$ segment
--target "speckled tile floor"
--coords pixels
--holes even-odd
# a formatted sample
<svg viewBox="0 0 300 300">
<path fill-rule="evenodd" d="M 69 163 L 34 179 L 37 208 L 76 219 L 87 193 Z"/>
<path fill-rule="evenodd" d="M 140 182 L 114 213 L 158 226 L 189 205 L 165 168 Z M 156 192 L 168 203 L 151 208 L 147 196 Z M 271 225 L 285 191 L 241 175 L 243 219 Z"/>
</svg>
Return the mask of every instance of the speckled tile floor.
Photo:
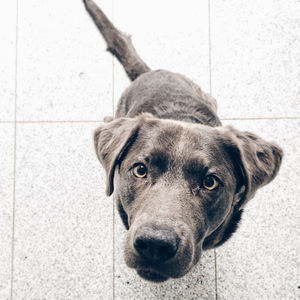
<svg viewBox="0 0 300 300">
<path fill-rule="evenodd" d="M 217 98 L 220 115 L 225 125 L 231 124 L 240 129 L 250 130 L 268 139 L 277 141 L 285 151 L 284 161 L 278 177 L 270 184 L 259 191 L 257 195 L 247 206 L 240 228 L 230 241 L 220 248 L 205 253 L 200 264 L 185 277 L 162 284 L 150 284 L 138 278 L 135 272 L 125 266 L 122 249 L 125 232 L 114 209 L 112 199 L 105 197 L 105 175 L 98 162 L 93 149 L 92 132 L 106 115 L 112 114 L 120 94 L 129 83 L 121 67 L 105 50 L 105 44 L 85 11 L 81 0 L 14 0 L 1 2 L 0 17 L 0 234 L 0 299 L 229 299 L 300 299 L 299 225 L 300 162 L 300 5 L 299 1 L 261 0 L 246 1 L 196 0 L 184 1 L 96 0 L 99 5 L 121 30 L 132 34 L 134 43 L 141 56 L 153 69 L 161 68 L 185 74 Z"/>
</svg>

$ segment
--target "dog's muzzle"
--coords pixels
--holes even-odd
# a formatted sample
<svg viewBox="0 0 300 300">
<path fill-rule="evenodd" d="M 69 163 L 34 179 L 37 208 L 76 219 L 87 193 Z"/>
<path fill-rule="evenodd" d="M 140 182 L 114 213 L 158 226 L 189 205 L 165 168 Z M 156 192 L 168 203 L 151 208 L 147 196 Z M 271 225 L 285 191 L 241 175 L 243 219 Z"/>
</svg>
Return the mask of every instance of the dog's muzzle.
<svg viewBox="0 0 300 300">
<path fill-rule="evenodd" d="M 138 229 L 135 235 L 134 243 L 134 247 L 138 254 L 145 260 L 149 263 L 159 264 L 163 263 L 167 261 L 176 255 L 178 249 L 179 241 L 179 237 L 173 229 L 165 227 L 158 227 L 154 228 L 149 225 L 144 225 Z"/>
</svg>

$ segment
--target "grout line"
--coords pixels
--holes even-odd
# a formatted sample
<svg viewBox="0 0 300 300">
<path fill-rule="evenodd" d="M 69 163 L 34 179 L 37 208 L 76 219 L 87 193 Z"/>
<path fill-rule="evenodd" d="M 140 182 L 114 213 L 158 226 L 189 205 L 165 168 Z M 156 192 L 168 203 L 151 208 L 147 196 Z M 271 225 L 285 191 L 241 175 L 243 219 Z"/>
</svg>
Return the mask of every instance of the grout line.
<svg viewBox="0 0 300 300">
<path fill-rule="evenodd" d="M 115 59 L 116 58 L 112 57 L 112 113 L 114 118 L 115 116 L 115 110 L 114 106 L 115 102 L 114 100 L 115 96 Z"/>
<path fill-rule="evenodd" d="M 12 233 L 11 242 L 11 282 L 10 299 L 12 300 L 13 298 L 13 289 L 14 269 L 14 254 L 15 230 L 15 216 L 16 196 L 16 133 L 17 125 L 15 121 L 14 128 L 14 151 L 13 170 L 13 175 L 14 179 L 13 184 L 13 194 L 12 213 Z"/>
<path fill-rule="evenodd" d="M 114 100 L 115 96 L 115 59 L 116 58 L 112 57 L 112 114 L 114 118 L 115 116 L 115 110 L 114 106 L 115 102 Z"/>
<path fill-rule="evenodd" d="M 250 117 L 248 118 L 220 118 L 220 120 L 241 120 L 239 121 L 248 120 L 300 120 L 300 118 L 298 117 Z"/>
<path fill-rule="evenodd" d="M 114 108 L 115 87 L 115 58 L 112 54 L 112 61 L 111 59 L 112 65 L 112 79 L 111 77 L 112 83 L 112 112 L 114 118 L 115 109 Z M 114 22 L 114 0 L 112 0 L 111 9 L 112 13 L 111 18 L 113 24 Z"/>
<path fill-rule="evenodd" d="M 113 211 L 113 219 L 112 217 L 113 229 L 113 260 L 112 264 L 113 272 L 113 280 L 112 284 L 113 290 L 113 300 L 115 299 L 115 233 L 116 235 L 115 228 L 115 199 L 113 199 L 113 203 L 112 207 Z"/>
<path fill-rule="evenodd" d="M 208 37 L 209 55 L 209 85 L 210 95 L 212 95 L 212 55 L 211 36 L 212 32 L 211 31 L 211 5 L 210 0 L 208 0 Z M 215 299 L 217 300 L 218 298 L 218 291 L 217 272 L 217 260 L 216 249 L 214 249 L 214 268 L 215 272 L 214 276 L 215 282 Z"/>
<path fill-rule="evenodd" d="M 218 289 L 217 274 L 217 256 L 216 251 L 218 250 L 214 249 L 214 259 L 215 265 L 214 263 L 215 271 L 215 299 L 218 300 Z"/>
<path fill-rule="evenodd" d="M 33 120 L 31 121 L 0 121 L 0 124 L 15 124 L 13 123 L 21 124 L 25 124 L 54 123 L 103 123 L 103 120 L 60 120 L 62 121 L 56 120 Z M 248 118 L 220 118 L 220 120 L 225 121 L 225 120 L 232 121 L 238 120 L 242 121 L 251 120 L 300 120 L 300 117 L 250 117 Z"/>
<path fill-rule="evenodd" d="M 18 60 L 18 31 L 19 9 L 19 2 L 20 1 L 16 0 L 16 22 L 15 45 L 15 76 L 14 99 L 14 151 L 13 174 L 14 178 L 13 185 L 13 192 L 12 215 L 12 224 L 11 251 L 11 271 L 10 294 L 10 299 L 13 300 L 13 293 L 14 271 L 14 265 L 15 243 L 15 218 L 16 196 L 16 154 L 17 142 L 16 138 L 17 130 L 17 82 Z"/>
<path fill-rule="evenodd" d="M 1 123 L 6 124 L 15 124 L 13 123 L 22 124 L 31 124 L 48 123 L 103 123 L 103 120 L 66 120 L 60 120 L 62 121 L 56 120 L 35 120 L 31 121 L 0 121 L 0 125 Z"/>
<path fill-rule="evenodd" d="M 60 120 L 62 121 L 56 120 L 45 120 L 37 121 L 39 120 L 35 120 L 33 121 L 18 121 L 17 123 L 49 123 L 100 123 L 98 122 L 102 123 L 104 121 L 102 120 Z"/>
<path fill-rule="evenodd" d="M 113 203 L 112 207 L 113 211 L 112 219 L 113 227 L 113 249 L 112 260 L 113 276 L 112 280 L 113 296 L 113 300 L 115 299 L 115 233 L 116 235 L 115 228 L 115 199 L 113 199 Z M 115 85 L 115 60 L 113 56 L 112 58 L 112 106 L 113 118 L 115 115 L 114 109 Z M 111 8 L 112 10 L 112 21 L 114 24 L 114 0 L 112 0 Z"/>
<path fill-rule="evenodd" d="M 210 95 L 212 95 L 212 54 L 211 37 L 211 11 L 210 0 L 208 0 L 208 35 L 209 59 L 209 83 Z"/>
</svg>

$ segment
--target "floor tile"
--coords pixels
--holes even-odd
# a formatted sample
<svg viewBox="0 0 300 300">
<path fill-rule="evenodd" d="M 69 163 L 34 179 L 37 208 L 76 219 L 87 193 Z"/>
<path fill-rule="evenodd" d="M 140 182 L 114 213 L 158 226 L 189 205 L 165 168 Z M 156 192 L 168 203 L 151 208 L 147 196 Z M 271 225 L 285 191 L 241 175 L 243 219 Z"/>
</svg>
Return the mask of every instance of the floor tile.
<svg viewBox="0 0 300 300">
<path fill-rule="evenodd" d="M 10 293 L 11 267 L 11 255 L 12 233 L 12 222 L 13 200 L 13 180 L 14 158 L 14 126 L 11 124 L 0 124 L 0 138 L 1 142 L 0 151 L 0 223 L 0 299 L 9 299 Z"/>
<path fill-rule="evenodd" d="M 17 128 L 17 156 L 15 246 L 14 277 L 14 299 L 112 299 L 112 200 L 105 197 L 105 182 L 104 173 L 94 153 L 92 134 L 95 124 L 20 124 Z"/>
<path fill-rule="evenodd" d="M 300 117 L 300 91 L 299 86 L 300 54 L 299 50 L 300 44 L 299 28 L 300 24 L 300 6 L 297 0 L 286 1 L 270 0 L 238 1 L 234 0 L 226 1 L 211 1 L 211 17 L 212 63 L 212 94 L 218 101 L 219 111 L 222 118 L 284 117 Z"/>
<path fill-rule="evenodd" d="M 138 53 L 151 69 L 164 69 L 175 72 L 181 73 L 192 79 L 196 83 L 205 91 L 209 92 L 209 67 L 208 24 L 208 1 L 190 0 L 188 5 L 183 1 L 174 1 L 168 0 L 162 1 L 156 0 L 149 2 L 134 0 L 126 1 L 118 0 L 114 0 L 114 23 L 121 31 L 131 35 L 133 43 Z M 115 77 L 114 90 L 116 103 L 124 89 L 128 86 L 129 82 L 123 70 L 118 61 L 115 61 Z"/>
<path fill-rule="evenodd" d="M 275 140 L 283 149 L 285 154 L 280 172 L 273 182 L 259 190 L 255 198 L 248 203 L 245 209 L 240 227 L 231 240 L 217 250 L 217 257 L 218 299 L 299 299 L 299 251 L 300 247 L 299 238 L 299 214 L 300 208 L 299 203 L 300 189 L 299 185 L 300 175 L 299 169 L 300 153 L 300 120 L 257 120 L 255 121 L 227 121 L 238 128 L 254 132 L 269 140 Z"/>
<path fill-rule="evenodd" d="M 129 299 L 133 300 L 134 299 L 138 300 L 143 299 L 147 300 L 162 299 L 187 299 L 191 300 L 206 299 L 208 300 L 215 299 L 215 279 L 214 256 L 214 252 L 210 251 L 204 252 L 200 263 L 193 268 L 187 275 L 180 279 L 167 280 L 167 282 L 159 284 L 154 284 L 141 279 L 134 270 L 128 268 L 124 261 L 123 248 L 126 232 L 123 225 L 120 220 L 119 216 L 116 216 L 115 253 L 115 299 L 125 300 Z"/>
<path fill-rule="evenodd" d="M 63 1 L 57 0 L 28 0 L 19 2 L 19 45 L 18 49 L 19 57 L 18 84 L 17 116 L 19 120 L 102 120 L 104 116 L 112 113 L 112 58 L 105 51 L 106 47 L 101 37 L 86 11 L 82 2 L 70 0 Z M 107 14 L 111 15 L 112 6 L 111 1 L 105 0 L 100 2 L 106 10 Z"/>
<path fill-rule="evenodd" d="M 0 38 L 1 42 L 0 63 L 0 87 L 1 85 L 0 94 L 0 121 L 14 121 L 14 106 L 15 84 L 15 59 L 16 53 L 15 49 L 16 45 L 16 1 L 6 1 L 4 10 L 3 7 L 0 12 Z"/>
</svg>

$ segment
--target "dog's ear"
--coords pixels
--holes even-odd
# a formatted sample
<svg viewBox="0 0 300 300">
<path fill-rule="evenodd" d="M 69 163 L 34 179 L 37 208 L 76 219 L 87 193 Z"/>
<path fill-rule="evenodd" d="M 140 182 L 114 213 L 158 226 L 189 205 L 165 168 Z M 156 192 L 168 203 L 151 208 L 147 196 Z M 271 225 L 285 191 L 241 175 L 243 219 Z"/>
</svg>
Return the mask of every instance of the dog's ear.
<svg viewBox="0 0 300 300">
<path fill-rule="evenodd" d="M 278 172 L 280 167 L 283 155 L 283 151 L 279 146 L 272 142 L 268 142 L 254 134 L 249 132 L 242 132 L 237 130 L 232 127 L 225 127 L 221 129 L 223 142 L 225 140 L 224 145 L 232 160 L 235 166 L 239 180 L 237 195 L 237 205 L 241 210 L 249 200 L 254 197 L 255 193 L 259 187 L 261 187 L 267 184 L 274 179 Z"/>
<path fill-rule="evenodd" d="M 106 189 L 106 193 L 109 197 L 113 192 L 113 184 L 115 167 L 119 162 L 123 155 L 126 150 L 132 145 L 136 138 L 139 130 L 138 119 L 120 118 L 113 121 L 104 124 L 95 130 L 94 135 L 94 143 L 97 156 L 104 168 L 106 172 L 107 180 Z"/>
</svg>

